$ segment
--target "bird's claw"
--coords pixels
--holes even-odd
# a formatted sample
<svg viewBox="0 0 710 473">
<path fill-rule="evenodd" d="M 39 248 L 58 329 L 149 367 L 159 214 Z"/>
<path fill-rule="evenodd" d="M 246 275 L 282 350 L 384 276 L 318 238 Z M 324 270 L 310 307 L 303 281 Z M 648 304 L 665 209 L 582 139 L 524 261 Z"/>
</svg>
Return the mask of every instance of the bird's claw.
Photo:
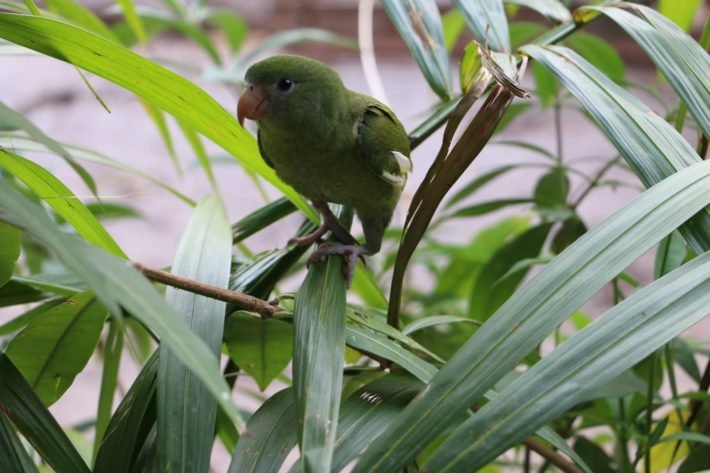
<svg viewBox="0 0 710 473">
<path fill-rule="evenodd" d="M 309 246 L 312 244 L 320 241 L 322 236 L 329 230 L 326 225 L 322 225 L 312 233 L 307 235 L 303 237 L 294 237 L 288 240 L 287 245 L 290 246 L 294 245 L 297 246 Z"/>
<path fill-rule="evenodd" d="M 373 253 L 363 245 L 348 245 L 329 242 L 322 245 L 310 255 L 306 262 L 306 266 L 310 269 L 310 266 L 326 256 L 335 255 L 340 255 L 345 259 L 346 265 L 345 276 L 348 289 L 351 285 L 355 270 L 356 262 L 359 257 L 365 265 L 364 256 L 368 256 Z"/>
</svg>

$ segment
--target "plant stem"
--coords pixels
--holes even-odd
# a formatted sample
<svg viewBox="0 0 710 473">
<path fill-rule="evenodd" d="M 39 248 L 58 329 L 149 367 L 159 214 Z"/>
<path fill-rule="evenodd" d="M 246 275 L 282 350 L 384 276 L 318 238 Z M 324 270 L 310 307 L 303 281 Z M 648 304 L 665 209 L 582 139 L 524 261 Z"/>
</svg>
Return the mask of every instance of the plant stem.
<svg viewBox="0 0 710 473">
<path fill-rule="evenodd" d="M 531 437 L 529 437 L 523 441 L 524 445 L 548 461 L 564 473 L 583 473 L 580 469 L 557 452 L 543 444 L 539 441 Z"/>
<path fill-rule="evenodd" d="M 625 473 L 631 471 L 629 467 L 631 463 L 628 450 L 628 439 L 627 424 L 625 402 L 623 398 L 619 398 L 619 409 L 620 425 L 618 433 L 617 448 L 617 453 L 620 457 L 619 460 L 620 472 Z"/>
<path fill-rule="evenodd" d="M 265 317 L 270 317 L 282 310 L 278 306 L 273 305 L 268 302 L 250 295 L 222 288 L 218 286 L 207 284 L 180 276 L 175 275 L 165 271 L 147 267 L 136 261 L 131 264 L 145 276 L 154 281 L 190 292 L 237 305 L 249 311 L 255 312 Z"/>
<path fill-rule="evenodd" d="M 654 352 L 651 356 L 647 387 L 646 426 L 646 432 L 647 436 L 646 441 L 644 459 L 644 473 L 651 473 L 651 447 L 650 443 L 653 430 L 652 426 L 653 418 L 653 403 L 655 379 L 656 353 Z"/>
</svg>

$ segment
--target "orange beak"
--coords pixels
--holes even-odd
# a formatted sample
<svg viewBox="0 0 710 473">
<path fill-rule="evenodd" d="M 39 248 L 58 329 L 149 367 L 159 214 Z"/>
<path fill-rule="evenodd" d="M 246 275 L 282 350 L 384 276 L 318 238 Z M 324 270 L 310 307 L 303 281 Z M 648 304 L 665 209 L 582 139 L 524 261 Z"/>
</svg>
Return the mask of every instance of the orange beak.
<svg viewBox="0 0 710 473">
<path fill-rule="evenodd" d="M 248 84 L 246 89 L 239 99 L 237 107 L 237 115 L 239 123 L 243 126 L 243 123 L 245 118 L 257 121 L 264 117 L 268 109 L 269 101 L 266 94 L 261 87 Z"/>
</svg>

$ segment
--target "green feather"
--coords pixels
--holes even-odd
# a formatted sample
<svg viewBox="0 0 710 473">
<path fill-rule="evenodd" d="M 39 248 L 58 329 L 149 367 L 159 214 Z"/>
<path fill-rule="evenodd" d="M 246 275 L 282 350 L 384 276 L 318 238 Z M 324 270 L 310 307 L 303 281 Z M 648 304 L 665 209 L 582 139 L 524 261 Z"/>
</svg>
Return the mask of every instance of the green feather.
<svg viewBox="0 0 710 473">
<path fill-rule="evenodd" d="M 315 201 L 325 201 L 353 206 L 363 224 L 367 248 L 373 252 L 379 251 L 383 235 L 392 215 L 411 167 L 409 139 L 402 125 L 392 111 L 374 98 L 348 90 L 336 72 L 325 63 L 298 56 L 276 56 L 257 63 L 247 71 L 246 81 L 266 92 L 269 103 L 267 113 L 258 122 L 259 148 L 265 161 L 274 168 L 278 176 L 303 195 Z M 285 80 L 294 85 L 287 90 L 281 90 L 278 85 Z"/>
</svg>

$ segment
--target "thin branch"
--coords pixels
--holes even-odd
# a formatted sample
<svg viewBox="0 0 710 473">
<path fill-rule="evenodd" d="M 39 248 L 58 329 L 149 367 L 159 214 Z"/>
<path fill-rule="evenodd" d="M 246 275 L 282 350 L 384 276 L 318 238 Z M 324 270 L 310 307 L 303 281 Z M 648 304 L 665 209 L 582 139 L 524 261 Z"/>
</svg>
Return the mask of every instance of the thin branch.
<svg viewBox="0 0 710 473">
<path fill-rule="evenodd" d="M 583 473 L 578 467 L 554 450 L 541 443 L 541 442 L 531 437 L 530 437 L 522 441 L 526 446 L 544 458 L 563 472 L 568 473 Z"/>
<path fill-rule="evenodd" d="M 133 266 L 149 279 L 170 286 L 190 292 L 237 305 L 246 310 L 258 313 L 264 317 L 271 317 L 282 309 L 263 300 L 250 295 L 222 288 L 214 285 L 202 283 L 198 281 L 175 275 L 165 271 L 147 267 L 137 262 L 132 262 Z"/>
</svg>

